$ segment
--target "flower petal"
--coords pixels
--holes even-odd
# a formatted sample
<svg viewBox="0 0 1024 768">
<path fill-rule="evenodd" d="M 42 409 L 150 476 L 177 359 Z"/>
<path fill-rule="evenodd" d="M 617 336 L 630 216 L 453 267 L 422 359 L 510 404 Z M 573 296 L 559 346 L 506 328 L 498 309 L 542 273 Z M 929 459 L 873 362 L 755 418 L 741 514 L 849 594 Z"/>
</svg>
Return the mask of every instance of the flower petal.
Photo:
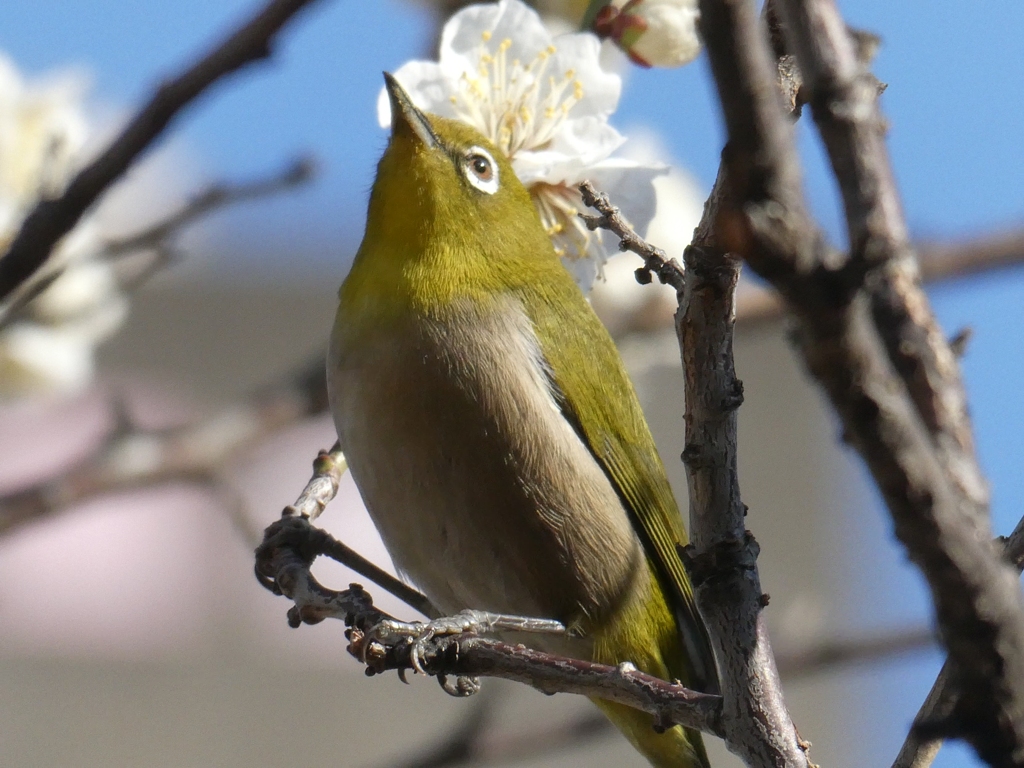
<svg viewBox="0 0 1024 768">
<path fill-rule="evenodd" d="M 28 322 L 21 322 L 9 327 L 0 338 L 0 398 L 14 398 L 42 392 L 68 394 L 83 389 L 93 377 L 94 363 L 92 346 L 88 341 L 64 327 L 51 327 Z"/>
<path fill-rule="evenodd" d="M 549 149 L 541 151 L 526 151 L 518 153 L 512 163 L 518 177 L 528 186 L 539 181 L 555 184 L 560 183 L 575 183 L 587 177 L 587 169 L 608 159 L 611 154 L 625 142 L 625 138 L 603 120 L 596 117 L 575 121 L 557 136 Z"/>
<path fill-rule="evenodd" d="M 621 93 L 622 82 L 619 75 L 604 69 L 600 64 L 601 44 L 597 37 L 588 33 L 575 33 L 556 37 L 553 42 L 556 49 L 549 70 L 558 77 L 571 69 L 575 74 L 575 79 L 582 85 L 582 99 L 571 109 L 570 122 L 580 117 L 597 116 L 606 118 L 616 110 Z"/>
<path fill-rule="evenodd" d="M 600 190 L 611 191 L 614 197 L 613 202 L 618 205 L 629 223 L 640 235 L 644 235 L 657 210 L 657 197 L 654 180 L 669 173 L 669 167 L 662 165 L 639 164 L 634 161 L 622 158 L 610 158 L 587 169 L 588 178 Z M 612 242 L 612 249 L 616 248 L 617 244 L 608 232 L 605 242 Z M 578 183 L 582 178 L 573 180 Z"/>
<path fill-rule="evenodd" d="M 452 89 L 440 67 L 436 62 L 415 60 L 407 62 L 392 74 L 406 91 L 416 106 L 425 111 L 448 117 L 454 116 L 450 100 Z M 389 128 L 391 124 L 391 113 L 390 102 L 386 88 L 382 87 L 378 97 L 377 110 L 379 124 L 383 128 Z"/>
<path fill-rule="evenodd" d="M 584 174 L 566 183 L 568 187 L 575 189 L 575 185 L 586 178 L 590 180 L 600 190 L 614 190 L 614 203 L 619 206 L 626 219 L 639 234 L 643 235 L 654 216 L 657 206 L 657 197 L 654 185 L 655 179 L 669 172 L 667 166 L 644 165 L 622 158 L 610 158 L 601 162 L 583 169 Z M 563 258 L 563 262 L 585 294 L 589 292 L 601 272 L 608 255 L 618 250 L 618 241 L 611 233 L 601 230 L 589 243 L 586 258 L 572 260 Z M 581 198 L 576 205 L 580 211 L 585 211 Z"/>
<path fill-rule="evenodd" d="M 476 73 L 480 49 L 485 33 L 489 35 L 489 46 L 492 50 L 506 39 L 512 42 L 508 51 L 509 58 L 525 62 L 531 60 L 552 44 L 552 37 L 535 11 L 519 0 L 502 0 L 497 3 L 471 5 L 454 14 L 444 27 L 440 48 L 440 65 L 449 77 L 457 78 L 464 73 Z"/>
<path fill-rule="evenodd" d="M 96 260 L 86 260 L 71 264 L 31 303 L 32 316 L 52 325 L 73 320 L 104 305 L 119 296 L 119 287 L 114 270 L 109 262 Z"/>
</svg>

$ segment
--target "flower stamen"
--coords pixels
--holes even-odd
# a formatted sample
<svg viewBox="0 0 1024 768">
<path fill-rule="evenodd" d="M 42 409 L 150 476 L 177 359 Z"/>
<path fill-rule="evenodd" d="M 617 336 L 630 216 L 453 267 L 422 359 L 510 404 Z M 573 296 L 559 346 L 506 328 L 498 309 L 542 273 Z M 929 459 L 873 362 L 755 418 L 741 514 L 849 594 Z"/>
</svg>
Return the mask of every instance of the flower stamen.
<svg viewBox="0 0 1024 768">
<path fill-rule="evenodd" d="M 594 236 L 579 217 L 581 202 L 577 191 L 565 184 L 552 184 L 539 182 L 529 188 L 540 216 L 542 224 L 555 243 L 557 255 L 571 260 L 586 259 L 588 246 Z"/>
<path fill-rule="evenodd" d="M 557 51 L 554 45 L 547 46 L 525 65 L 518 59 L 509 60 L 508 54 L 513 42 L 505 37 L 495 49 L 489 45 L 493 32 L 485 31 L 481 36 L 476 69 L 479 77 L 470 77 L 464 73 L 460 79 L 458 90 L 450 99 L 458 117 L 480 130 L 512 160 L 518 152 L 545 148 L 573 108 L 583 97 L 583 88 L 572 68 L 559 77 L 546 74 L 551 58 Z"/>
</svg>

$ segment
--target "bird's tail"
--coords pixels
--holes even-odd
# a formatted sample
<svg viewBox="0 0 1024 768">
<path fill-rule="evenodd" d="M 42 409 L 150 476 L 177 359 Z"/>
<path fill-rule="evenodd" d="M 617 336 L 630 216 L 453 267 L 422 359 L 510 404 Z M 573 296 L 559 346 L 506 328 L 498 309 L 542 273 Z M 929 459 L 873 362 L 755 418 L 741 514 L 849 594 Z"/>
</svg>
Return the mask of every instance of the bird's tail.
<svg viewBox="0 0 1024 768">
<path fill-rule="evenodd" d="M 622 705 L 594 699 L 594 702 L 633 745 L 656 768 L 710 768 L 702 738 L 699 732 L 677 726 L 660 733 L 654 729 L 654 721 L 651 715 Z"/>
</svg>

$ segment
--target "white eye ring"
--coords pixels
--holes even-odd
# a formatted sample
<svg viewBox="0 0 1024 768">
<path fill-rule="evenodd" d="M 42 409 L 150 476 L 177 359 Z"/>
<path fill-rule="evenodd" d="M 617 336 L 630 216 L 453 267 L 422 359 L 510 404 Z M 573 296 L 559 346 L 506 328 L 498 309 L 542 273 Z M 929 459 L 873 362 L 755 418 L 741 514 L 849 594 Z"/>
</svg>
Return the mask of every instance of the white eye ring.
<svg viewBox="0 0 1024 768">
<path fill-rule="evenodd" d="M 464 174 L 471 185 L 482 192 L 492 195 L 496 193 L 499 187 L 499 171 L 498 166 L 491 154 L 486 150 L 478 146 L 473 146 L 466 152 L 463 167 Z"/>
</svg>

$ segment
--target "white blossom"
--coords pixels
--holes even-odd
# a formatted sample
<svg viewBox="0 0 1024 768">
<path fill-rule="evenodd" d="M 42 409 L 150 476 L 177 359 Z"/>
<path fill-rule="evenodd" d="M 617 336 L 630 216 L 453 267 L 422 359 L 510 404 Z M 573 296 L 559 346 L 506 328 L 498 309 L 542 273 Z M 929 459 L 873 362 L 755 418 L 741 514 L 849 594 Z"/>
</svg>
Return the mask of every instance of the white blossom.
<svg viewBox="0 0 1024 768">
<path fill-rule="evenodd" d="M 594 308 L 613 333 L 662 326 L 670 321 L 677 305 L 675 290 L 670 286 L 662 285 L 656 278 L 651 285 L 639 285 L 634 273 L 643 263 L 636 254 L 627 252 L 613 255 L 604 267 L 604 280 L 595 283 L 591 297 Z M 706 195 L 692 177 L 673 163 L 668 173 L 655 179 L 656 209 L 644 235 L 647 242 L 665 251 L 668 256 L 681 262 L 684 249 L 691 242 L 694 230 L 700 220 Z M 671 159 L 671 153 L 661 136 L 649 129 L 630 130 L 632 138 L 626 148 L 627 157 L 642 163 Z"/>
<path fill-rule="evenodd" d="M 103 248 L 98 226 L 88 216 L 60 242 L 49 264 L 60 272 L 53 282 L 21 311 L 18 319 L 0 331 L 0 399 L 47 393 L 71 394 L 87 385 L 93 377 L 95 347 L 121 327 L 128 305 L 120 291 L 111 265 L 96 258 Z M 81 76 L 64 76 L 37 83 L 26 83 L 11 61 L 0 53 L 0 254 L 10 245 L 22 221 L 40 198 L 58 196 L 79 166 L 90 130 L 81 105 L 84 88 Z"/>
<path fill-rule="evenodd" d="M 543 222 L 568 267 L 583 288 L 588 291 L 607 256 L 600 237 L 588 231 L 576 214 L 583 208 L 576 185 L 587 178 L 601 189 L 614 190 L 615 200 L 636 228 L 642 232 L 654 211 L 655 196 L 652 180 L 666 170 L 661 164 L 643 164 L 613 155 L 626 140 L 608 121 L 617 106 L 621 89 L 621 77 L 602 68 L 599 59 L 602 44 L 592 33 L 574 33 L 553 37 L 535 12 L 519 0 L 503 1 L 469 6 L 454 14 L 442 30 L 439 61 L 410 61 L 393 73 L 418 107 L 426 111 L 463 120 L 479 130 L 510 158 L 516 174 L 530 192 Z M 381 127 L 390 125 L 390 104 L 383 90 L 377 105 Z"/>
<path fill-rule="evenodd" d="M 600 37 L 611 39 L 636 63 L 646 67 L 677 67 L 691 62 L 700 52 L 701 45 L 697 29 L 699 12 L 697 0 L 613 0 L 599 11 L 593 23 L 594 30 Z"/>
</svg>

